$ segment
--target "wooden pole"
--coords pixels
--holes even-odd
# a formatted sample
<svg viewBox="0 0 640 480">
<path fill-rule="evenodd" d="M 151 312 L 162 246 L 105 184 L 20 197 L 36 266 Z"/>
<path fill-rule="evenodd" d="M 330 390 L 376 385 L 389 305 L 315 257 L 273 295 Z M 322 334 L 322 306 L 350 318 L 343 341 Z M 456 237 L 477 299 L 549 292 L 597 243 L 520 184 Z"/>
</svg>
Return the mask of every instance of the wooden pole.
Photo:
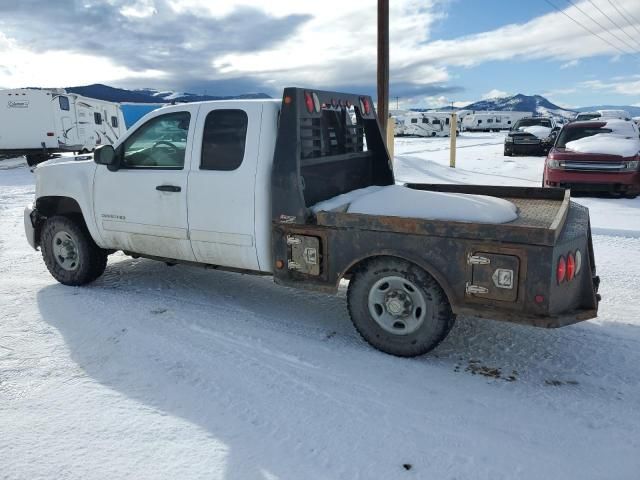
<svg viewBox="0 0 640 480">
<path fill-rule="evenodd" d="M 450 167 L 455 169 L 456 159 L 456 151 L 457 129 L 457 114 L 452 111 L 450 121 Z"/>
<path fill-rule="evenodd" d="M 389 98 L 389 0 L 378 0 L 378 17 L 377 50 L 378 54 L 377 65 L 377 110 L 379 122 L 383 133 L 383 138 L 386 138 L 386 132 L 388 120 L 389 104 L 388 106 Z"/>
</svg>

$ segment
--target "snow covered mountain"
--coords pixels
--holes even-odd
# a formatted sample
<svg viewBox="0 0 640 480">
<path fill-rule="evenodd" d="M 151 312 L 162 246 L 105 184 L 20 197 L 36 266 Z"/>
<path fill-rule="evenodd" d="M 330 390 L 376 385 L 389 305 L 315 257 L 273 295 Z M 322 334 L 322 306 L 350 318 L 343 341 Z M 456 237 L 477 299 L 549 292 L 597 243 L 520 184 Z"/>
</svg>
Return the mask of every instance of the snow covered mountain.
<svg viewBox="0 0 640 480">
<path fill-rule="evenodd" d="M 572 110 L 566 109 L 552 103 L 545 98 L 539 95 L 534 95 L 530 96 L 522 94 L 518 94 L 513 96 L 481 100 L 466 106 L 461 110 L 484 111 L 517 111 L 528 112 L 560 118 L 571 119 L 575 117 L 576 112 Z"/>
<path fill-rule="evenodd" d="M 121 89 L 101 84 L 93 84 L 85 86 L 66 87 L 67 91 L 89 97 L 108 101 L 119 102 L 150 103 L 168 103 L 174 101 L 183 101 L 188 102 L 212 100 L 235 99 L 248 99 L 271 98 L 269 95 L 262 93 L 250 93 L 233 96 L 200 95 L 192 93 L 168 91 L 160 91 L 149 88 L 134 90 Z"/>
</svg>

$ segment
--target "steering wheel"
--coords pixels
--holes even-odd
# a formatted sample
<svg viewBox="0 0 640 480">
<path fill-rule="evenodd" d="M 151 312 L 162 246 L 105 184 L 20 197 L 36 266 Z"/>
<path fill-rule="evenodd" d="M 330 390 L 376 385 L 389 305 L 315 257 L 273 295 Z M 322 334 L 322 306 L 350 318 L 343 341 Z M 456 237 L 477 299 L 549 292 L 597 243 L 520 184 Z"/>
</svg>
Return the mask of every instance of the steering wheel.
<svg viewBox="0 0 640 480">
<path fill-rule="evenodd" d="M 152 150 L 152 154 L 159 146 L 163 146 L 161 145 L 167 146 L 171 149 L 170 154 L 174 154 L 178 152 L 178 148 L 172 143 L 168 141 L 158 141 L 153 145 Z"/>
</svg>

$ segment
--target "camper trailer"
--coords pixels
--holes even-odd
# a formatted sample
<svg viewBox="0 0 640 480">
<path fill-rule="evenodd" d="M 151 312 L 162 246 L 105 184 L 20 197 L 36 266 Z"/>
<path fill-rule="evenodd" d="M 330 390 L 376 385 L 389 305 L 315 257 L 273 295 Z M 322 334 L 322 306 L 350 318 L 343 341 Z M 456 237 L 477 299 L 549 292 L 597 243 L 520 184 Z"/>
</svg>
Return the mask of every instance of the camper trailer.
<svg viewBox="0 0 640 480">
<path fill-rule="evenodd" d="M 465 131 L 480 131 L 485 132 L 507 130 L 511 128 L 513 124 L 520 119 L 532 115 L 528 112 L 506 111 L 500 111 L 498 112 L 476 112 L 466 115 L 462 120 L 462 129 Z"/>
<path fill-rule="evenodd" d="M 449 136 L 449 132 L 448 128 L 444 128 L 444 121 L 430 115 L 430 113 L 411 112 L 405 116 L 404 125 L 405 123 L 405 135 L 425 137 Z"/>
<path fill-rule="evenodd" d="M 126 129 L 122 112 L 119 104 L 85 97 L 67 92 L 62 89 L 26 89 L 0 90 L 0 155 L 25 155 L 29 165 L 34 165 L 50 158 L 56 152 L 77 152 L 86 153 L 94 150 L 96 146 L 114 143 Z"/>
<path fill-rule="evenodd" d="M 392 117 L 394 120 L 394 136 L 402 136 L 406 135 L 406 116 L 404 115 L 395 115 Z"/>
<path fill-rule="evenodd" d="M 430 111 L 426 113 L 431 117 L 434 117 L 440 121 L 443 127 L 444 133 L 447 137 L 450 133 L 450 129 L 451 113 L 453 112 L 447 111 Z M 456 132 L 459 133 L 461 129 L 461 125 L 462 117 L 457 114 L 457 125 Z"/>
</svg>

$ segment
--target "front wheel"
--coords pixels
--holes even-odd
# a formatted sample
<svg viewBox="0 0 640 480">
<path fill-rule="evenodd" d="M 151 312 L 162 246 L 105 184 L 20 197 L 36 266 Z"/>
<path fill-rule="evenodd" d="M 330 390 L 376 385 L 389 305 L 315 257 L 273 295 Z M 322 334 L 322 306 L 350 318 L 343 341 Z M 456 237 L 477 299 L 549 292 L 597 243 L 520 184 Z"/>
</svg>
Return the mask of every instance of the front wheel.
<svg viewBox="0 0 640 480">
<path fill-rule="evenodd" d="M 94 281 L 104 272 L 107 262 L 107 252 L 96 245 L 86 228 L 83 224 L 70 218 L 61 216 L 55 216 L 46 220 L 42 228 L 41 241 L 41 248 L 44 261 L 51 275 L 60 283 L 73 286 L 83 285 Z"/>
<path fill-rule="evenodd" d="M 411 357 L 424 354 L 435 348 L 446 336 L 452 327 L 455 319 L 445 293 L 433 277 L 419 267 L 403 260 L 390 257 L 380 257 L 366 263 L 355 273 L 350 282 L 348 290 L 348 307 L 353 324 L 363 338 L 374 347 L 388 354 L 404 357 Z"/>
</svg>

